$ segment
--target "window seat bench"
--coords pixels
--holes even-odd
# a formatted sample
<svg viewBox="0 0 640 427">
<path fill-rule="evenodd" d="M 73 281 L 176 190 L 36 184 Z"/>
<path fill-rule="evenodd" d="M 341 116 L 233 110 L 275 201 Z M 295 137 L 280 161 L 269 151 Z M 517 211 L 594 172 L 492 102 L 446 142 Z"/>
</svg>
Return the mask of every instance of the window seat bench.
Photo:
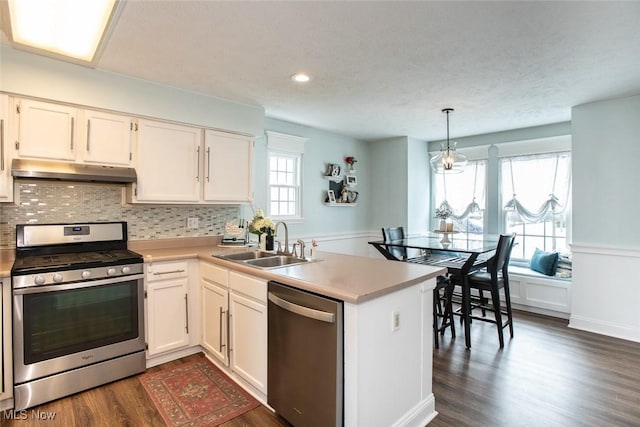
<svg viewBox="0 0 640 427">
<path fill-rule="evenodd" d="M 509 279 L 511 295 L 511 300 L 513 308 L 561 318 L 568 319 L 571 312 L 571 278 L 563 278 L 547 276 L 522 266 L 509 265 Z"/>
</svg>

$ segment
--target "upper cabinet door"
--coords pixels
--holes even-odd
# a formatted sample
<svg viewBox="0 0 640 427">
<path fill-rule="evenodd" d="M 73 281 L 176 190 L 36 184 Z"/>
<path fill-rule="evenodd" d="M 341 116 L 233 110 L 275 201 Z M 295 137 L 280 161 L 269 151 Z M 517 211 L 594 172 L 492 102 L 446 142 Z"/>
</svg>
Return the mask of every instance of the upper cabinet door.
<svg viewBox="0 0 640 427">
<path fill-rule="evenodd" d="M 18 131 L 16 145 L 16 155 L 20 157 L 59 160 L 74 160 L 77 142 L 75 129 L 77 109 L 65 106 L 24 99 L 16 100 L 14 112 L 18 115 Z"/>
<path fill-rule="evenodd" d="M 123 166 L 129 166 L 131 162 L 131 132 L 132 120 L 130 117 L 89 110 L 84 110 L 82 122 L 79 130 L 81 135 L 82 144 L 78 149 L 82 154 L 83 162 Z"/>
<path fill-rule="evenodd" d="M 8 135 L 8 96 L 0 93 L 0 202 L 13 202 L 12 180 L 10 168 L 11 168 L 11 159 Z"/>
<path fill-rule="evenodd" d="M 202 181 L 201 152 L 202 129 L 146 120 L 138 120 L 137 142 L 134 154 L 134 158 L 137 175 L 137 181 L 134 196 L 135 202 L 196 202 L 200 200 L 200 190 Z"/>
<path fill-rule="evenodd" d="M 253 138 L 229 133 L 207 130 L 205 134 L 204 165 L 204 200 L 216 202 L 232 202 L 239 203 L 253 201 L 252 171 L 253 167 Z"/>
</svg>

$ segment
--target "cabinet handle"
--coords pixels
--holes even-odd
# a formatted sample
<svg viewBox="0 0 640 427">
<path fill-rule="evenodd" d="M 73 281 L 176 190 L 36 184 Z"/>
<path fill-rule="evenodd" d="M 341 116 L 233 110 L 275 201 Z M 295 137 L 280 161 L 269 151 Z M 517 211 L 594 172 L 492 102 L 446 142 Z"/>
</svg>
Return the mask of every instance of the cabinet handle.
<svg viewBox="0 0 640 427">
<path fill-rule="evenodd" d="M 154 272 L 153 275 L 162 275 L 167 274 L 182 273 L 186 271 L 182 269 L 178 269 L 176 270 L 168 271 Z"/>
<path fill-rule="evenodd" d="M 200 178 L 200 147 L 197 147 L 197 168 L 196 181 L 199 182 Z"/>
<path fill-rule="evenodd" d="M 87 140 L 86 151 L 89 152 L 90 150 L 90 120 L 87 120 Z"/>
<path fill-rule="evenodd" d="M 210 180 L 210 147 L 207 147 L 207 176 L 206 178 L 208 183 Z"/>
<path fill-rule="evenodd" d="M 219 352 L 222 353 L 222 348 L 226 346 L 222 342 L 222 335 L 223 329 L 222 325 L 223 319 L 223 315 L 227 312 L 221 307 L 219 307 Z"/>
<path fill-rule="evenodd" d="M 0 170 L 3 171 L 5 170 L 4 155 L 4 120 L 0 120 Z"/>
<path fill-rule="evenodd" d="M 72 152 L 74 149 L 74 130 L 75 126 L 74 119 L 75 118 L 71 117 L 71 127 L 70 144 L 70 148 Z"/>
<path fill-rule="evenodd" d="M 185 305 L 186 323 L 185 327 L 187 335 L 189 332 L 189 311 L 188 298 L 188 294 L 185 294 L 185 298 L 184 296 L 185 301 Z"/>
<path fill-rule="evenodd" d="M 228 350 L 227 355 L 230 359 L 230 354 L 233 350 L 231 344 L 231 340 L 230 327 L 232 315 L 228 309 L 227 311 L 227 341 L 228 345 L 227 348 Z"/>
</svg>

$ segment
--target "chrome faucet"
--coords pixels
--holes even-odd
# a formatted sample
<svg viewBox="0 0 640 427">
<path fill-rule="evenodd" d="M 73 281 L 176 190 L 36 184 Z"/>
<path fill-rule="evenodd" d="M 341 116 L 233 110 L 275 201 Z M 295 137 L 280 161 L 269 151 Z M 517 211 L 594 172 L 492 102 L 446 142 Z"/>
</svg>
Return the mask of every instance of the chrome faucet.
<svg viewBox="0 0 640 427">
<path fill-rule="evenodd" d="M 280 221 L 275 224 L 275 234 L 277 235 L 278 226 L 281 224 L 284 226 L 285 232 L 284 250 L 283 251 L 279 250 L 277 251 L 285 255 L 292 255 L 289 251 L 288 229 L 287 225 L 284 221 Z"/>
<path fill-rule="evenodd" d="M 303 240 L 297 240 L 298 245 L 299 243 L 300 249 L 300 257 L 302 260 L 306 260 L 305 253 L 305 244 Z"/>
</svg>

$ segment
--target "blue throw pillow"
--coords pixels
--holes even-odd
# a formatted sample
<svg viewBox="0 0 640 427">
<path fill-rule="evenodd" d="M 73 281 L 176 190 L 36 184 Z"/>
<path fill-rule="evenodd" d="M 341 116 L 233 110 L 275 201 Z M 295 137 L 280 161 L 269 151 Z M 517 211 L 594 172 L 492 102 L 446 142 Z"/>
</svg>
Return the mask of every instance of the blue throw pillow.
<svg viewBox="0 0 640 427">
<path fill-rule="evenodd" d="M 555 276 L 558 260 L 558 252 L 547 252 L 540 250 L 536 248 L 533 256 L 530 262 L 530 269 L 537 272 L 550 276 Z"/>
</svg>

